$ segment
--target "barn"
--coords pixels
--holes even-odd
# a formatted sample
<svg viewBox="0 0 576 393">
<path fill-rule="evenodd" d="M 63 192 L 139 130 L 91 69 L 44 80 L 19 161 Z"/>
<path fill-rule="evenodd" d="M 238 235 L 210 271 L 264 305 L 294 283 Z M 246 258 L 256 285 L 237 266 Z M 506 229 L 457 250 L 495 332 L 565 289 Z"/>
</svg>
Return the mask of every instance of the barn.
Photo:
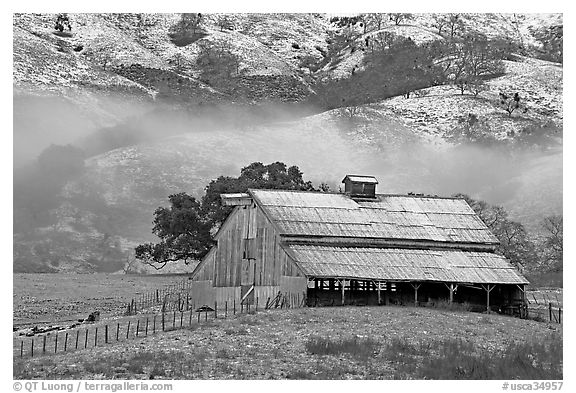
<svg viewBox="0 0 576 393">
<path fill-rule="evenodd" d="M 466 303 L 491 311 L 523 300 L 527 279 L 503 257 L 495 253 L 498 240 L 463 199 L 414 194 L 402 195 L 376 194 L 377 179 L 371 176 L 348 175 L 343 179 L 344 193 L 329 193 L 283 190 L 249 190 L 245 193 L 221 195 L 223 204 L 235 207 L 215 236 L 217 243 L 192 272 L 193 297 L 207 303 L 265 304 L 279 299 L 293 307 L 331 305 L 433 304 L 437 302 Z"/>
</svg>

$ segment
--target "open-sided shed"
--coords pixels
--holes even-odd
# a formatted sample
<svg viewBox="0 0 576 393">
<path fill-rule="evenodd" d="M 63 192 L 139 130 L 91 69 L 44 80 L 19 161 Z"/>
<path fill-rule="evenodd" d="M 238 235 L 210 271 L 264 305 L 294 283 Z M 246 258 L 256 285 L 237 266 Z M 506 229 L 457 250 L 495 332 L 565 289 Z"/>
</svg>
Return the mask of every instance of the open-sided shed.
<svg viewBox="0 0 576 393">
<path fill-rule="evenodd" d="M 280 294 L 294 306 L 298 305 L 415 303 L 443 301 L 479 304 L 491 308 L 521 300 L 527 280 L 503 257 L 495 253 L 498 240 L 463 199 L 416 195 L 384 195 L 375 193 L 376 178 L 351 175 L 342 180 L 346 184 L 345 193 L 329 193 L 277 190 L 250 190 L 246 193 L 222 195 L 223 204 L 236 206 L 216 235 L 217 244 L 192 273 L 198 290 L 195 296 L 220 302 L 252 303 L 258 298 L 262 304 Z"/>
</svg>

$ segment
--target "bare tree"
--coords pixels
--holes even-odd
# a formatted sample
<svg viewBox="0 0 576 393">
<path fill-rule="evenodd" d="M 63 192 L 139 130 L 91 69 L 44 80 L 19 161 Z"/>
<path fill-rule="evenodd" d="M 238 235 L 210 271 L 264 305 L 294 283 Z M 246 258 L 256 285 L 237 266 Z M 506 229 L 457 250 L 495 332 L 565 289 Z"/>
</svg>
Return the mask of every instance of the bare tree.
<svg viewBox="0 0 576 393">
<path fill-rule="evenodd" d="M 129 257 L 131 256 L 129 254 L 126 258 L 126 263 L 123 269 L 123 273 L 126 274 L 132 274 L 136 273 L 135 267 L 137 262 L 137 259 Z"/>
<path fill-rule="evenodd" d="M 363 22 L 365 26 L 365 33 L 373 31 L 381 30 L 387 19 L 387 15 L 383 13 L 371 13 L 363 15 Z"/>
<path fill-rule="evenodd" d="M 355 116 L 361 112 L 361 106 L 359 105 L 352 105 L 342 108 L 343 112 L 350 118 L 348 119 L 353 119 Z"/>
<path fill-rule="evenodd" d="M 413 15 L 410 13 L 390 13 L 389 16 L 389 20 L 394 22 L 395 25 L 399 25 L 403 22 L 413 19 Z"/>
<path fill-rule="evenodd" d="M 499 94 L 500 102 L 501 107 L 507 112 L 509 117 L 511 117 L 514 111 L 520 109 L 521 102 L 521 98 L 517 92 L 510 96 L 504 93 L 500 92 Z M 526 109 L 523 111 L 526 112 Z"/>
<path fill-rule="evenodd" d="M 224 15 L 219 16 L 216 22 L 217 26 L 219 27 L 221 32 L 225 30 L 234 30 L 235 25 L 234 24 L 233 20 L 231 19 L 230 15 L 226 14 L 222 14 Z"/>
<path fill-rule="evenodd" d="M 444 73 L 447 79 L 450 79 L 455 86 L 457 86 L 462 94 L 467 90 L 472 91 L 476 96 L 484 87 L 483 82 L 486 77 L 497 75 L 503 72 L 504 66 L 501 58 L 501 53 L 496 49 L 492 47 L 486 37 L 477 35 L 479 36 L 470 36 L 450 43 L 449 51 L 449 55 L 442 60 L 444 64 Z"/>
<path fill-rule="evenodd" d="M 542 228 L 545 233 L 545 237 L 542 243 L 542 261 L 546 268 L 558 271 L 563 269 L 563 215 L 553 215 L 545 218 L 542 222 Z"/>
<path fill-rule="evenodd" d="M 446 25 L 450 33 L 450 37 L 453 38 L 460 33 L 461 35 L 464 31 L 464 24 L 463 22 L 460 14 L 450 13 L 452 14 L 447 14 L 446 19 Z"/>
<path fill-rule="evenodd" d="M 188 63 L 186 58 L 185 57 L 182 53 L 178 52 L 169 61 L 170 63 L 174 65 L 175 69 L 178 71 L 182 71 L 187 64 Z"/>
</svg>

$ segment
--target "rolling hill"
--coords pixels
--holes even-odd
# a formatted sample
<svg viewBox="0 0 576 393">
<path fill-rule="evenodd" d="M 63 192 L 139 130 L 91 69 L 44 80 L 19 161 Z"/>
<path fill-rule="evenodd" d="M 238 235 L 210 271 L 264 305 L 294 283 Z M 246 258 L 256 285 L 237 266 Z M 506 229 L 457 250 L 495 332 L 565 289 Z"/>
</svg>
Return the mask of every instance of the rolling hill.
<svg viewBox="0 0 576 393">
<path fill-rule="evenodd" d="M 167 203 L 167 196 L 182 190 L 199 197 L 210 180 L 220 175 L 236 176 L 248 163 L 281 161 L 299 166 L 307 180 L 326 182 L 335 190 L 346 173 L 366 173 L 379 177 L 379 193 L 420 192 L 445 195 L 461 192 L 505 206 L 514 216 L 535 231 L 542 216 L 562 212 L 562 64 L 535 58 L 541 49 L 534 33 L 562 22 L 561 15 L 514 15 L 470 14 L 463 17 L 467 29 L 510 40 L 525 49 L 506 60 L 504 74 L 486 81 L 487 88 L 475 97 L 449 85 L 437 85 L 418 90 L 408 98 L 398 96 L 360 105 L 352 117 L 346 107 L 326 109 L 315 100 L 317 80 L 344 78 L 361 63 L 365 52 L 344 47 L 325 65 L 314 70 L 304 66 L 303 59 L 312 58 L 321 65 L 330 49 L 329 40 L 339 29 L 326 15 L 258 14 L 228 15 L 232 29 L 220 28 L 221 14 L 204 15 L 202 34 L 184 46 L 172 38 L 180 14 L 69 14 L 73 29 L 62 34 L 54 30 L 54 14 L 15 14 L 13 18 L 14 146 L 15 171 L 30 165 L 49 144 L 73 144 L 87 152 L 82 175 L 67 180 L 56 196 L 57 203 L 46 211 L 47 220 L 41 222 L 27 212 L 26 206 L 14 210 L 14 271 L 117 272 L 130 260 L 134 245 L 152 240 L 151 225 L 154 208 Z M 238 73 L 229 83 L 205 78 L 197 60 L 203 46 L 227 48 L 238 60 Z M 422 42 L 446 39 L 435 31 L 431 15 L 419 15 L 399 26 L 388 24 L 382 29 Z M 450 134 L 472 115 L 488 129 L 493 144 L 455 144 Z M 501 146 L 529 129 L 541 130 L 543 126 L 559 131 L 550 146 L 541 147 L 528 144 L 511 152 Z M 519 92 L 528 111 L 508 116 L 497 99 L 500 91 Z"/>
</svg>

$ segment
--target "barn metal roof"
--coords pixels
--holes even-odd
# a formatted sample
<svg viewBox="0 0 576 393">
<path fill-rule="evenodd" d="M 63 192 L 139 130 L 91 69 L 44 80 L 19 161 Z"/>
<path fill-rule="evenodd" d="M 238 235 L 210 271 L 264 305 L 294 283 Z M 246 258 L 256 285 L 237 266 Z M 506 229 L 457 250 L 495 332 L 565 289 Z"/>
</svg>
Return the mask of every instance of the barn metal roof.
<svg viewBox="0 0 576 393">
<path fill-rule="evenodd" d="M 327 278 L 331 277 L 396 281 L 425 281 L 492 284 L 528 284 L 527 280 L 501 256 L 493 253 L 479 252 L 470 252 L 455 250 L 432 250 L 410 249 L 345 247 L 291 244 L 285 244 L 296 262 L 304 271 L 307 276 L 319 278 Z"/>
<path fill-rule="evenodd" d="M 494 245 L 499 242 L 496 238 L 471 208 L 464 199 L 403 195 L 378 195 L 374 201 L 356 201 L 345 194 L 317 193 L 280 190 L 249 190 L 250 193 L 265 211 L 270 219 L 275 222 L 283 235 L 389 239 L 442 242 L 447 243 L 473 243 Z"/>
</svg>

